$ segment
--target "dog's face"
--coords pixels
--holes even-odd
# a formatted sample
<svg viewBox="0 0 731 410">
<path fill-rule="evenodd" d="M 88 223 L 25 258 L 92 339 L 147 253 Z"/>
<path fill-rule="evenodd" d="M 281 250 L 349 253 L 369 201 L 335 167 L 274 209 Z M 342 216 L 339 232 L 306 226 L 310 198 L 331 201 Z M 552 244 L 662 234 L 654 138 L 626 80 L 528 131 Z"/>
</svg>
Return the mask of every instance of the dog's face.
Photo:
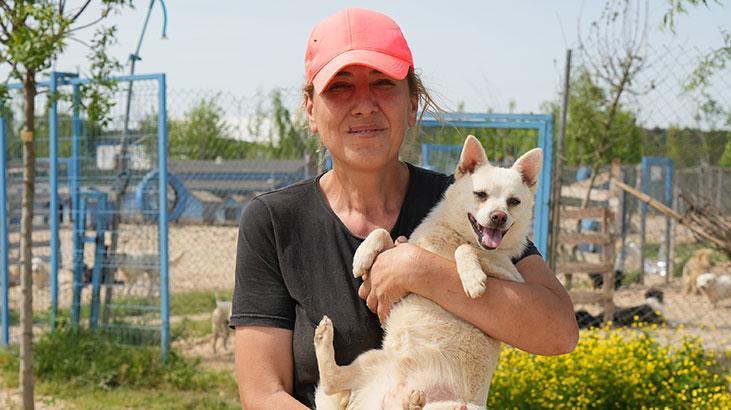
<svg viewBox="0 0 731 410">
<path fill-rule="evenodd" d="M 704 273 L 700 275 L 699 275 L 697 279 L 696 280 L 697 287 L 702 290 L 708 288 L 714 281 L 716 276 L 714 274 L 710 273 Z"/>
<path fill-rule="evenodd" d="M 527 234 L 531 219 L 538 177 L 542 166 L 542 149 L 534 149 L 520 157 L 511 168 L 495 167 L 489 164 L 484 148 L 476 138 L 470 135 L 466 139 L 455 175 L 454 189 L 449 192 L 452 201 L 462 207 L 460 217 L 464 218 L 465 235 L 474 237 L 476 243 L 484 249 L 491 250 L 501 247 L 510 247 L 518 245 Z"/>
</svg>

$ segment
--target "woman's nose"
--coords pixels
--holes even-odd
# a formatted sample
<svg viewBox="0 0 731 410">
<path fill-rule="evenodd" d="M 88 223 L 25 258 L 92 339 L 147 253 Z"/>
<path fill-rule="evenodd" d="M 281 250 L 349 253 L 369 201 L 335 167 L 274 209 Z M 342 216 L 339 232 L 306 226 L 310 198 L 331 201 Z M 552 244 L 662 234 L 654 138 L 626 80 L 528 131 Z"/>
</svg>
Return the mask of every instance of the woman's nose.
<svg viewBox="0 0 731 410">
<path fill-rule="evenodd" d="M 358 116 L 369 115 L 375 113 L 379 110 L 377 100 L 370 87 L 364 86 L 355 87 L 355 91 L 352 98 L 352 106 L 351 115 Z"/>
</svg>

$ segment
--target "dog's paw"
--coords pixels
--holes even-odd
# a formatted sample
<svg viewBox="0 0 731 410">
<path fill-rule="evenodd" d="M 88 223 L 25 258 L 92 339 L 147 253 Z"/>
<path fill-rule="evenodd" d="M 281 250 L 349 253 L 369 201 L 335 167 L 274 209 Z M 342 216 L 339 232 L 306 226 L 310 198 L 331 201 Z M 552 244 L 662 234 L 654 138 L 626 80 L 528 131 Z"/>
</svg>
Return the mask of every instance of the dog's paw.
<svg viewBox="0 0 731 410">
<path fill-rule="evenodd" d="M 315 330 L 315 334 L 314 339 L 315 345 L 323 345 L 327 346 L 332 344 L 333 336 L 333 328 L 332 321 L 325 315 Z"/>
<path fill-rule="evenodd" d="M 369 272 L 376 258 L 383 250 L 388 249 L 394 246 L 390 236 L 389 232 L 383 229 L 379 228 L 370 233 L 356 250 L 353 260 L 353 274 L 355 278 L 361 277 Z"/>
<path fill-rule="evenodd" d="M 464 290 L 469 297 L 473 299 L 477 298 L 483 295 L 486 289 L 486 282 L 487 276 L 481 269 L 475 269 L 464 272 L 460 272 L 460 275 Z"/>
<path fill-rule="evenodd" d="M 378 253 L 372 250 L 370 255 L 366 255 L 365 252 L 360 252 L 360 247 L 356 252 L 354 256 L 353 263 L 353 276 L 356 278 L 362 277 L 367 274 L 371 267 Z"/>
<path fill-rule="evenodd" d="M 405 404 L 404 408 L 408 410 L 422 410 L 426 403 L 426 396 L 423 390 L 412 390 Z"/>
</svg>

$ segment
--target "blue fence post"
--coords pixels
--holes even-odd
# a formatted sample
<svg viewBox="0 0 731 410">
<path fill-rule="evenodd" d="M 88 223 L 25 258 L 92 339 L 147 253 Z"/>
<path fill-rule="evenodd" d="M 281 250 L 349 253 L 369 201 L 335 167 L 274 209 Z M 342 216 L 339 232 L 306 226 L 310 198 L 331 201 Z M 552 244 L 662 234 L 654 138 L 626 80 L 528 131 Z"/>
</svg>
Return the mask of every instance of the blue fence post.
<svg viewBox="0 0 731 410">
<path fill-rule="evenodd" d="M 73 84 L 72 139 L 72 158 L 70 165 L 72 170 L 70 178 L 72 207 L 73 226 L 73 249 L 72 253 L 73 263 L 72 300 L 70 316 L 71 324 L 74 328 L 78 327 L 80 319 L 81 295 L 83 280 L 84 237 L 83 212 L 84 212 L 80 198 L 80 175 L 81 171 L 80 158 L 80 153 L 81 123 L 79 110 L 80 104 L 80 88 L 79 84 Z"/>
<path fill-rule="evenodd" d="M 553 157 L 553 119 L 550 117 L 544 121 L 543 132 L 543 141 L 539 141 L 539 145 L 543 150 L 543 165 L 540 179 L 541 179 L 539 191 L 541 211 L 540 218 L 537 215 L 535 219 L 540 225 L 540 230 L 536 230 L 536 246 L 547 261 L 549 257 L 548 252 L 549 222 L 551 205 L 550 200 L 552 189 Z M 539 140 L 541 136 L 539 132 Z"/>
<path fill-rule="evenodd" d="M 58 301 L 58 268 L 59 262 L 58 201 L 58 141 L 57 88 L 57 79 L 59 74 L 55 72 L 50 72 L 49 95 L 51 104 L 49 110 L 49 168 L 50 190 L 49 194 L 50 198 L 50 239 L 51 243 L 50 264 L 51 307 L 50 320 L 50 327 L 52 332 L 55 331 Z"/>
<path fill-rule="evenodd" d="M 0 317 L 0 342 L 4 347 L 9 344 L 9 271 L 9 261 L 8 256 L 9 246 L 8 225 L 9 219 L 7 213 L 8 209 L 7 200 L 7 157 L 6 126 L 4 118 L 0 117 L 0 258 L 2 263 L 0 273 L 0 293 L 1 304 Z"/>
<path fill-rule="evenodd" d="M 168 179 L 167 160 L 167 135 L 166 78 L 165 74 L 160 74 L 158 78 L 158 146 L 159 192 L 159 215 L 158 224 L 160 267 L 160 302 L 162 327 L 161 334 L 162 363 L 166 362 L 170 344 L 169 307 L 168 244 L 168 225 L 167 192 Z"/>
</svg>

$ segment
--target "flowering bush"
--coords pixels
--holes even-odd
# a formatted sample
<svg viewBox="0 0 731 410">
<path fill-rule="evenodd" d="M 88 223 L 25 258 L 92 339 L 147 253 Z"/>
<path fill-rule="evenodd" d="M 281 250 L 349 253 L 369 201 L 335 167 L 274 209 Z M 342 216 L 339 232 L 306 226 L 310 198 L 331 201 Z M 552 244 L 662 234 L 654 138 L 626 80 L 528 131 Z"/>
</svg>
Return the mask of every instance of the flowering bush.
<svg viewBox="0 0 731 410">
<path fill-rule="evenodd" d="M 531 355 L 512 348 L 503 349 L 501 361 L 493 379 L 487 404 L 489 408 L 503 409 L 570 408 L 605 409 L 646 408 L 731 409 L 730 377 L 720 374 L 718 361 L 705 352 L 698 338 L 683 337 L 680 343 L 673 345 L 662 345 L 655 340 L 648 329 L 627 329 L 611 330 L 604 329 L 584 332 L 574 352 L 568 355 L 553 357 Z"/>
</svg>

